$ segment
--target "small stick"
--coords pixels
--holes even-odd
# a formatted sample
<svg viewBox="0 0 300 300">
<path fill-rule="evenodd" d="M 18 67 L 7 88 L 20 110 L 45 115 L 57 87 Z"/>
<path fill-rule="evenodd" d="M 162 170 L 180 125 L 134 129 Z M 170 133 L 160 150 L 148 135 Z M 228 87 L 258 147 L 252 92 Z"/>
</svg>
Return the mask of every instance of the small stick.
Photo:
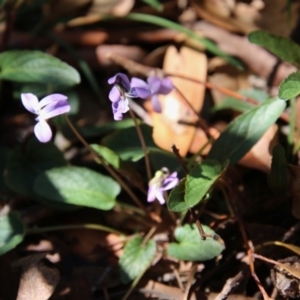
<svg viewBox="0 0 300 300">
<path fill-rule="evenodd" d="M 147 174 L 148 182 L 152 179 L 151 168 L 151 166 L 149 156 L 146 145 L 145 140 L 138 122 L 132 110 L 130 108 L 129 111 L 130 115 L 134 122 L 137 132 L 145 157 L 145 161 L 146 169 Z"/>
<path fill-rule="evenodd" d="M 177 149 L 174 143 L 171 147 L 172 151 L 178 160 L 184 171 L 187 176 L 189 172 L 189 171 L 179 152 L 179 151 L 178 147 Z"/>
</svg>

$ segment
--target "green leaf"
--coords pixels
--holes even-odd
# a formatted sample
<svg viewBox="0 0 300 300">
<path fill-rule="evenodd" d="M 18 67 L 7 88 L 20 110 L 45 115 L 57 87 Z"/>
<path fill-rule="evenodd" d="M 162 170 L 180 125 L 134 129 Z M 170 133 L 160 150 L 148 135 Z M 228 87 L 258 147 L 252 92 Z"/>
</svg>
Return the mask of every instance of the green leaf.
<svg viewBox="0 0 300 300">
<path fill-rule="evenodd" d="M 271 99 L 266 101 L 262 104 L 241 115 L 231 122 L 224 132 L 222 132 L 218 139 L 214 143 L 207 157 L 209 159 L 215 159 L 221 162 L 225 162 L 228 158 L 230 164 L 234 164 L 238 162 L 255 144 L 274 122 L 276 121 L 283 111 L 286 105 L 285 101 L 278 99 Z"/>
<path fill-rule="evenodd" d="M 217 111 L 225 109 L 230 109 L 235 110 L 240 112 L 244 112 L 254 107 L 254 106 L 255 105 L 245 101 L 241 101 L 231 97 L 226 97 L 225 99 L 213 107 L 212 111 L 214 112 Z"/>
<path fill-rule="evenodd" d="M 287 193 L 288 189 L 288 183 L 287 162 L 285 156 L 285 152 L 283 147 L 282 146 L 278 144 L 273 147 L 272 152 L 272 156 L 271 170 L 268 176 L 268 182 L 269 186 L 276 195 L 284 195 Z"/>
<path fill-rule="evenodd" d="M 263 47 L 264 47 L 277 56 L 283 60 L 299 67 L 300 65 L 300 47 L 296 43 L 291 40 L 287 38 L 275 35 L 268 32 L 259 30 L 260 31 L 251 32 L 248 37 L 250 42 L 254 43 Z"/>
<path fill-rule="evenodd" d="M 291 74 L 282 81 L 279 88 L 279 98 L 286 100 L 293 98 L 299 95 L 300 93 L 300 81 L 299 83 L 300 77 L 300 72 L 298 71 Z"/>
<path fill-rule="evenodd" d="M 114 168 L 119 169 L 121 164 L 121 160 L 120 158 L 115 152 L 108 148 L 107 147 L 95 144 L 91 144 L 93 145 L 90 145 L 95 152 L 103 158 L 106 162 L 114 167 Z"/>
<path fill-rule="evenodd" d="M 6 166 L 5 179 L 6 185 L 12 190 L 24 196 L 28 196 L 39 202 L 45 203 L 45 199 L 38 196 L 34 191 L 34 183 L 37 176 L 41 173 L 52 168 L 66 165 L 66 162 L 62 154 L 53 143 L 49 142 L 44 144 L 39 142 L 34 136 L 26 144 L 23 149 L 19 148 L 15 148 Z M 57 203 L 50 203 L 51 206 L 58 209 L 74 209 L 75 207 L 69 205 Z"/>
<path fill-rule="evenodd" d="M 2 52 L 0 55 L 0 78 L 3 79 L 17 82 L 32 83 L 36 83 L 55 84 L 61 86 L 71 86 L 80 83 L 80 75 L 75 69 L 57 58 L 40 51 L 18 50 L 12 50 L 10 51 Z"/>
<path fill-rule="evenodd" d="M 102 210 L 109 210 L 114 207 L 115 203 L 116 197 L 120 192 L 120 185 L 111 178 L 98 173 L 89 169 L 82 167 L 61 167 L 49 170 L 39 175 L 35 181 L 34 190 L 38 195 L 51 201 L 56 201 L 60 203 L 64 203 L 95 208 Z"/>
<path fill-rule="evenodd" d="M 199 232 L 195 224 L 191 225 L 187 224 L 176 228 L 174 234 L 176 239 L 179 243 L 170 243 L 167 250 L 167 254 L 180 260 L 197 261 L 204 261 L 209 260 L 219 255 L 225 248 L 223 240 L 215 234 L 215 232 L 207 226 L 203 225 L 202 226 L 206 234 L 210 234 L 215 236 L 214 238 L 208 237 L 204 240 L 201 239 Z"/>
<path fill-rule="evenodd" d="M 24 237 L 25 233 L 25 229 L 17 214 L 15 213 L 10 213 L 10 214 L 3 216 L 0 217 L 0 256 L 16 247 L 19 243 L 21 243 Z"/>
<path fill-rule="evenodd" d="M 217 180 L 222 174 L 228 165 L 228 161 L 223 165 L 215 160 L 204 160 L 203 162 L 199 163 L 192 168 L 190 172 L 187 176 L 185 187 L 185 193 L 184 200 L 188 207 L 192 207 L 198 204 L 203 198 Z"/>
<path fill-rule="evenodd" d="M 167 203 L 169 210 L 177 212 L 181 212 L 185 211 L 190 208 L 189 207 L 185 202 L 184 200 L 185 192 L 185 188 L 186 178 L 182 178 L 176 187 L 170 192 Z"/>
<path fill-rule="evenodd" d="M 123 254 L 121 255 L 119 263 L 121 272 L 121 279 L 123 283 L 127 283 L 132 280 L 143 274 L 151 264 L 156 254 L 156 244 L 154 240 L 150 240 L 144 245 L 142 245 L 143 239 L 142 237 L 136 237 L 128 241 L 128 242 L 124 248 Z"/>
</svg>

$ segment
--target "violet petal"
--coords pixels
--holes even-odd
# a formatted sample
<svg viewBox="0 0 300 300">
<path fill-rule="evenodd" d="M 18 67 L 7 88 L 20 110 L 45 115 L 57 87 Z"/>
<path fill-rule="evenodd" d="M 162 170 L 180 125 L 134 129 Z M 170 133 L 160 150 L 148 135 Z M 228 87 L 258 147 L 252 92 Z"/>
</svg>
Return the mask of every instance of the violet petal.
<svg viewBox="0 0 300 300">
<path fill-rule="evenodd" d="M 165 202 L 164 196 L 163 195 L 163 191 L 161 189 L 157 189 L 156 192 L 156 197 L 157 199 L 160 203 L 161 204 L 163 205 Z"/>
<path fill-rule="evenodd" d="M 149 85 L 143 80 L 135 77 L 132 77 L 130 85 L 131 85 L 131 88 L 140 88 L 149 89 Z"/>
<path fill-rule="evenodd" d="M 52 118 L 53 117 L 69 112 L 71 108 L 67 100 L 59 100 L 61 101 L 54 102 L 49 104 L 43 108 L 40 112 L 39 120 Z"/>
<path fill-rule="evenodd" d="M 136 87 L 138 88 L 132 88 L 130 92 L 131 93 L 127 95 L 133 97 L 138 97 L 144 99 L 146 99 L 150 97 L 151 95 L 152 94 L 150 89 L 140 88 Z"/>
<path fill-rule="evenodd" d="M 66 96 L 61 94 L 55 93 L 57 94 L 52 94 L 48 96 L 47 96 L 40 100 L 39 105 L 39 107 L 40 109 L 45 106 L 51 103 L 52 103 L 62 100 L 66 100 L 69 98 Z"/>
<path fill-rule="evenodd" d="M 119 113 L 125 113 L 129 111 L 128 99 L 126 97 L 125 99 L 121 99 L 120 101 L 112 103 L 112 107 L 113 111 L 114 114 L 118 112 Z"/>
<path fill-rule="evenodd" d="M 161 83 L 160 87 L 158 91 L 159 95 L 160 94 L 166 95 L 171 92 L 174 87 L 172 82 L 169 78 L 165 78 L 163 79 L 162 79 L 160 83 Z"/>
<path fill-rule="evenodd" d="M 113 86 L 113 87 L 110 92 L 109 95 L 109 97 L 110 101 L 115 102 L 119 101 L 121 97 L 121 96 L 120 92 L 116 86 Z"/>
<path fill-rule="evenodd" d="M 161 86 L 161 81 L 158 77 L 154 76 L 150 76 L 152 77 L 148 77 L 147 81 L 151 90 L 153 94 L 157 94 Z"/>
<path fill-rule="evenodd" d="M 160 113 L 162 112 L 162 109 L 161 104 L 159 100 L 157 95 L 154 94 L 151 98 L 152 107 L 155 112 Z"/>
<path fill-rule="evenodd" d="M 114 114 L 114 120 L 119 121 L 123 119 L 123 114 L 118 112 L 117 112 L 115 113 Z"/>
<path fill-rule="evenodd" d="M 128 91 L 130 90 L 130 82 L 128 78 L 125 74 L 121 73 L 117 73 L 116 75 L 108 79 L 108 83 L 111 84 L 118 84 L 125 88 L 127 92 Z"/>
<path fill-rule="evenodd" d="M 32 113 L 37 114 L 38 114 L 39 108 L 39 103 L 38 99 L 34 94 L 30 93 L 22 93 L 21 95 L 21 99 L 23 104 L 26 109 Z"/>
<path fill-rule="evenodd" d="M 161 188 L 162 192 L 163 191 L 169 190 L 173 188 L 178 184 L 179 180 L 177 177 L 177 172 L 174 172 L 168 176 L 163 182 L 163 186 Z"/>
<path fill-rule="evenodd" d="M 34 132 L 37 138 L 40 142 L 45 143 L 51 140 L 52 136 L 52 132 L 50 127 L 46 121 L 45 120 L 41 120 L 35 125 L 34 130 Z"/>
<path fill-rule="evenodd" d="M 151 202 L 155 201 L 156 197 L 156 191 L 157 187 L 153 186 L 149 186 L 147 197 L 147 201 L 150 202 Z"/>
</svg>

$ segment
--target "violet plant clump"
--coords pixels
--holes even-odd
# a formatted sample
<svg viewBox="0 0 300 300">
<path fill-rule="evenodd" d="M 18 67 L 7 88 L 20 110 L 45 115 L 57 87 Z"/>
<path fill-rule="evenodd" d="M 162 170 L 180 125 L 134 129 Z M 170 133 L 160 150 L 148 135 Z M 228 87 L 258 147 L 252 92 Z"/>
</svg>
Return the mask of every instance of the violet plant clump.
<svg viewBox="0 0 300 300">
<path fill-rule="evenodd" d="M 71 108 L 67 100 L 67 96 L 60 94 L 52 94 L 45 97 L 39 101 L 35 95 L 31 93 L 21 93 L 21 99 L 24 106 L 28 111 L 37 115 L 36 119 L 37 123 L 34 128 L 34 132 L 37 138 L 40 142 L 45 143 L 50 141 L 52 137 L 52 132 L 47 120 L 53 117 L 69 112 Z"/>
<path fill-rule="evenodd" d="M 158 99 L 158 94 L 166 95 L 173 89 L 173 85 L 170 79 L 167 78 L 161 79 L 155 76 L 150 76 L 146 82 L 133 76 L 130 82 L 126 75 L 122 73 L 117 73 L 116 75 L 108 79 L 108 83 L 113 85 L 113 86 L 109 94 L 109 98 L 112 103 L 112 109 L 115 120 L 122 120 L 124 113 L 128 112 L 129 108 L 129 103 L 128 98 L 137 98 L 146 99 L 151 97 L 151 99 L 154 111 L 161 112 L 161 106 Z"/>
<path fill-rule="evenodd" d="M 123 73 L 119 73 L 114 76 L 108 79 L 108 84 L 113 84 L 113 88 L 111 90 L 109 94 L 109 98 L 112 103 L 112 108 L 115 120 L 122 120 L 123 114 L 127 112 L 129 108 L 128 98 L 140 98 L 145 99 L 151 96 L 151 90 L 146 82 L 140 79 L 133 77 L 130 82 L 127 76 Z"/>
<path fill-rule="evenodd" d="M 152 202 L 156 199 L 161 203 L 159 204 L 163 204 L 166 202 L 164 196 L 164 192 L 168 190 L 172 189 L 178 184 L 179 180 L 178 175 L 177 177 L 177 172 L 174 172 L 170 174 L 169 170 L 166 168 L 162 168 L 162 169 L 156 172 L 154 176 L 149 183 L 149 185 L 147 199 L 148 202 Z"/>
</svg>

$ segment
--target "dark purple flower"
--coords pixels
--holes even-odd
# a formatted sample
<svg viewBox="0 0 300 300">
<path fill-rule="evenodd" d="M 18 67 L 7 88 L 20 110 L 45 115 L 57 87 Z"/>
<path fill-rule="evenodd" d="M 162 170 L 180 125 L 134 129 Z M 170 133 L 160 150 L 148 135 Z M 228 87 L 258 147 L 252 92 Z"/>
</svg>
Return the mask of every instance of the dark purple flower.
<svg viewBox="0 0 300 300">
<path fill-rule="evenodd" d="M 166 95 L 172 91 L 173 87 L 174 87 L 172 82 L 169 78 L 165 78 L 161 79 L 158 77 L 154 76 L 150 76 L 147 80 L 150 89 L 152 93 L 152 95 L 151 100 L 154 111 L 160 113 L 162 110 L 161 105 L 158 98 L 158 94 L 161 94 Z"/>
<path fill-rule="evenodd" d="M 70 111 L 70 106 L 65 95 L 59 94 L 52 94 L 41 99 L 39 102 L 38 99 L 34 94 L 30 93 L 21 93 L 21 99 L 24 106 L 27 110 L 39 116 L 35 119 L 38 121 L 34 128 L 34 132 L 39 141 L 44 143 L 49 142 L 52 136 L 52 132 L 51 129 L 46 120 L 53 117 L 66 113 Z"/>
<path fill-rule="evenodd" d="M 162 168 L 162 169 L 156 172 L 154 177 L 153 177 L 149 183 L 148 193 L 147 200 L 148 202 L 152 202 L 156 199 L 161 203 L 159 204 L 164 204 L 165 202 L 164 195 L 164 191 L 169 190 L 173 188 L 178 184 L 179 180 L 177 176 L 177 172 L 174 172 L 170 174 L 169 170 L 166 168 Z"/>
<path fill-rule="evenodd" d="M 109 98 L 112 103 L 112 108 L 115 120 L 120 120 L 123 118 L 123 114 L 129 110 L 128 98 L 140 98 L 145 99 L 150 97 L 151 93 L 150 89 L 147 83 L 140 79 L 133 77 L 130 83 L 128 78 L 125 74 L 119 73 L 113 77 L 108 80 L 108 83 L 114 85 L 109 94 Z"/>
</svg>

